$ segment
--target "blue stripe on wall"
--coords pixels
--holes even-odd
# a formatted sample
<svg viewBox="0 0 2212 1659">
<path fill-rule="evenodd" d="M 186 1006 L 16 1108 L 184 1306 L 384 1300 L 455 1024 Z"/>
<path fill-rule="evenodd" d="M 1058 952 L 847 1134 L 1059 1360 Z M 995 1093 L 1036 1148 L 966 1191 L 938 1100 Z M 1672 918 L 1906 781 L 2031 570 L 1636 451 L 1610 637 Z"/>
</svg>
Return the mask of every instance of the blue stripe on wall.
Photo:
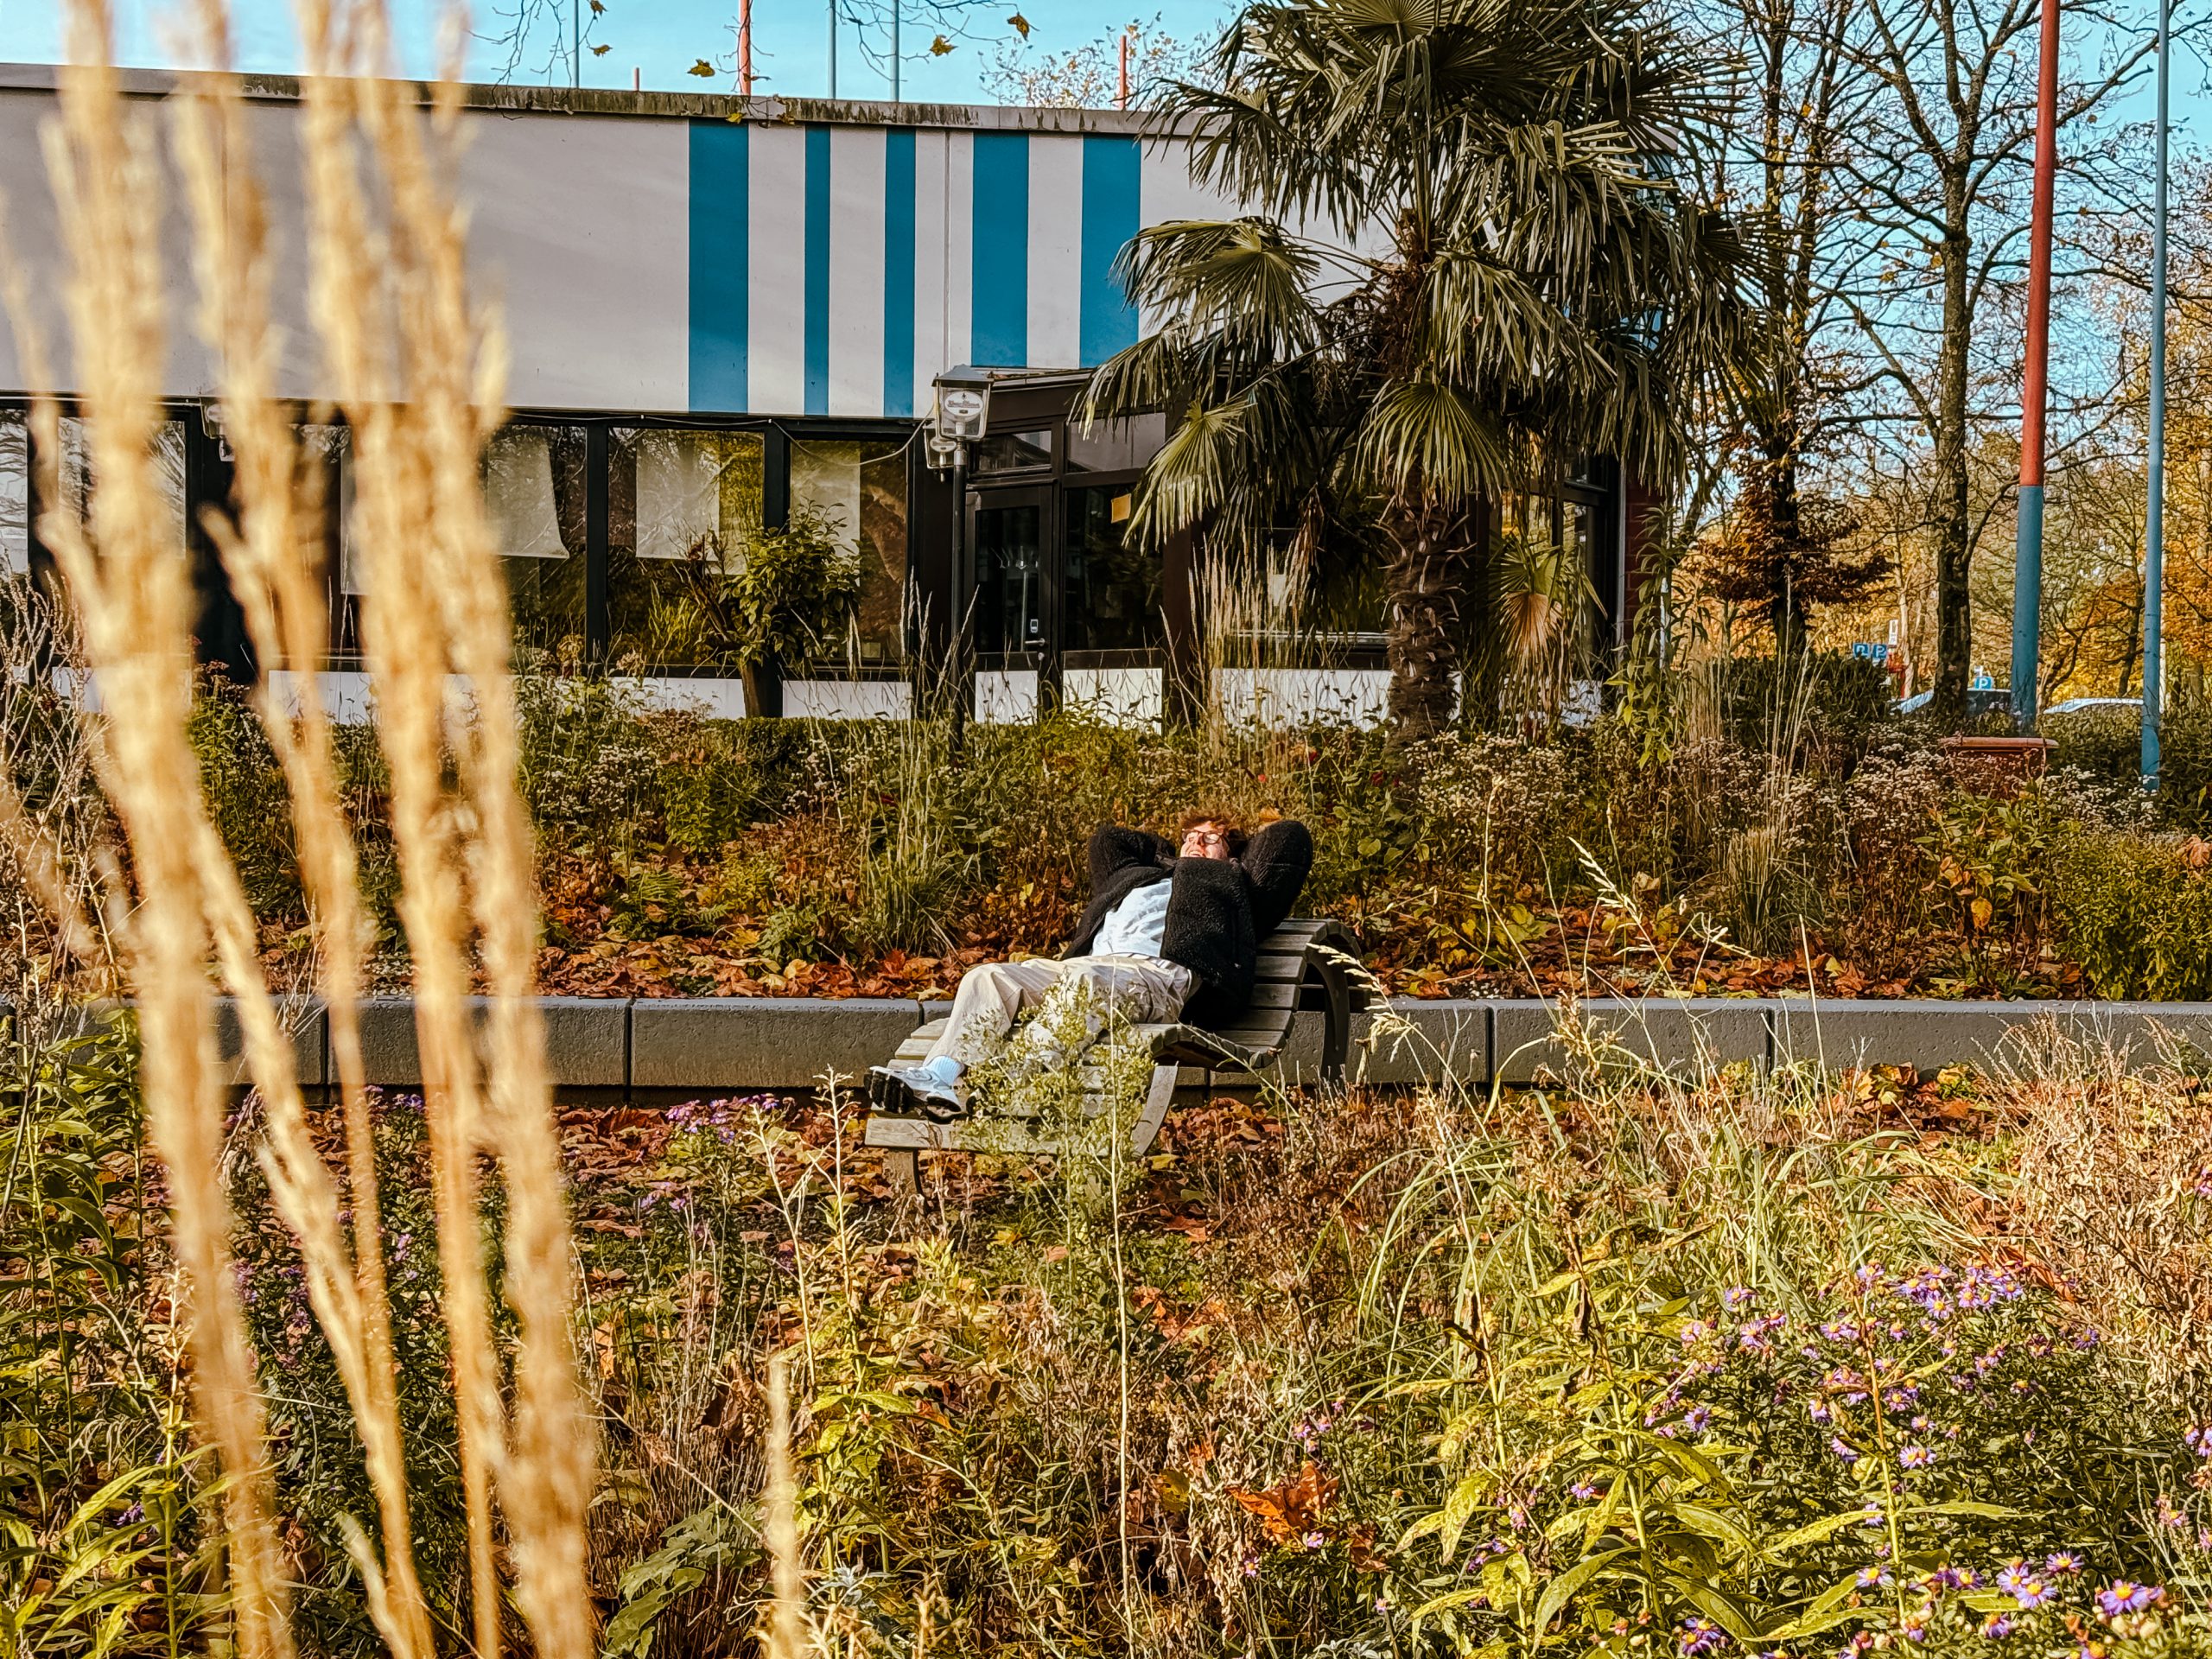
<svg viewBox="0 0 2212 1659">
<path fill-rule="evenodd" d="M 1084 139 L 1079 328 L 1082 365 L 1092 367 L 1135 342 L 1138 336 L 1138 314 L 1112 269 L 1116 257 L 1141 229 L 1139 141 L 1134 138 L 1090 135 Z"/>
<path fill-rule="evenodd" d="M 828 414 L 830 380 L 830 314 L 831 189 L 831 131 L 827 126 L 812 126 L 806 129 L 804 329 L 804 413 L 810 416 Z"/>
<path fill-rule="evenodd" d="M 743 412 L 748 408 L 749 351 L 749 131 L 744 125 L 721 121 L 697 121 L 689 127 L 689 407 L 696 411 Z"/>
<path fill-rule="evenodd" d="M 973 138 L 970 361 L 984 366 L 1025 366 L 1027 363 L 1029 177 L 1028 134 L 1019 132 L 977 132 Z"/>
<path fill-rule="evenodd" d="M 884 383 L 884 414 L 909 418 L 914 412 L 916 238 L 915 132 L 911 129 L 892 129 L 886 135 Z"/>
</svg>

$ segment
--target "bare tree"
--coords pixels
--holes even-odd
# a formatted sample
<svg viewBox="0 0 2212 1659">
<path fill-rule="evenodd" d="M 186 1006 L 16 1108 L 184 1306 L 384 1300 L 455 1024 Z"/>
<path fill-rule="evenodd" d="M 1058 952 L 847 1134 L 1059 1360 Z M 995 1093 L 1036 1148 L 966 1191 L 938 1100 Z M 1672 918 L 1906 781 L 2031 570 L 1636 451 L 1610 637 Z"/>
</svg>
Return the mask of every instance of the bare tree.
<svg viewBox="0 0 2212 1659">
<path fill-rule="evenodd" d="M 1807 482 L 1806 464 L 1826 447 L 1866 382 L 1838 341 L 1855 327 L 1840 292 L 1864 252 L 1864 207 L 1850 152 L 1878 83 L 1862 68 L 1850 47 L 1853 18 L 1863 0 L 1719 0 L 1710 24 L 1745 60 L 1735 120 L 1722 153 L 1722 193 L 1746 213 L 1750 271 L 1762 315 L 1755 350 L 1735 378 L 1725 447 L 1738 482 L 1726 516 L 1709 544 L 1708 572 L 1734 601 L 1754 604 L 1770 620 L 1780 652 L 1798 648 L 1808 603 L 1847 603 L 1872 588 L 1888 569 L 1881 553 L 1859 546 L 1848 504 Z"/>
<path fill-rule="evenodd" d="M 1193 79 L 1203 71 L 1204 45 L 1179 39 L 1162 31 L 1157 14 L 1149 22 L 1135 21 L 1065 53 L 1042 53 L 1026 37 L 996 46 L 982 82 L 988 95 L 1004 103 L 1039 107 L 1107 108 L 1121 103 L 1124 41 L 1126 47 L 1128 101 L 1133 106 L 1142 104 L 1153 90 L 1172 81 Z"/>
<path fill-rule="evenodd" d="M 1955 715 L 1963 712 L 1973 650 L 1971 572 L 1978 523 L 1969 467 L 1974 430 L 2012 402 L 1996 387 L 2017 385 L 2017 334 L 2000 339 L 1995 324 L 2025 247 L 2040 0 L 1857 0 L 1845 49 L 1847 62 L 1875 82 L 1848 164 L 1878 258 L 1859 267 L 1844 291 L 1879 377 L 1930 449 L 1928 522 L 1933 540 L 1937 709 Z M 2086 127 L 2135 76 L 2152 48 L 2089 0 L 2065 5 L 2068 38 L 2100 42 L 2102 62 L 2063 86 L 2057 112 L 2072 189 L 2119 194 L 2104 168 L 2120 150 L 2116 137 L 2084 140 Z"/>
</svg>

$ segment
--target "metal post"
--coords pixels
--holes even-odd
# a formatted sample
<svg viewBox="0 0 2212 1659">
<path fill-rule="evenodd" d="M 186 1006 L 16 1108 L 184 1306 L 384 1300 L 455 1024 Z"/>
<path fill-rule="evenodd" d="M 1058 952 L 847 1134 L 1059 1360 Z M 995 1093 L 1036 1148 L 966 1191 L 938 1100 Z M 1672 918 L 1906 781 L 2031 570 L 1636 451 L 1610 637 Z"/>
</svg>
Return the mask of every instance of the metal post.
<svg viewBox="0 0 2212 1659">
<path fill-rule="evenodd" d="M 952 473 L 954 499 L 953 601 L 956 607 L 951 680 L 950 743 L 957 754 L 962 745 L 976 694 L 974 646 L 974 580 L 969 566 L 972 556 L 968 524 L 969 444 L 963 440 L 957 444 Z"/>
<path fill-rule="evenodd" d="M 753 95 L 753 79 L 752 44 L 752 0 L 741 0 L 739 34 L 739 77 L 741 95 L 749 99 Z"/>
<path fill-rule="evenodd" d="M 2056 137 L 2059 0 L 2042 0 L 2037 107 L 2032 202 L 2014 597 L 2011 697 L 2015 719 L 2025 728 L 2036 720 L 2039 694 L 2039 639 L 2044 471 L 2044 437 Z"/>
<path fill-rule="evenodd" d="M 2142 669 L 2141 767 L 2144 789 L 2154 791 L 2158 785 L 2161 762 L 2163 576 L 2163 511 L 2164 449 L 2169 116 L 2170 0 L 2159 0 L 2157 75 L 2156 177 L 2154 185 L 2147 488 L 2145 531 L 2144 649 Z"/>
<path fill-rule="evenodd" d="M 828 96 L 834 100 L 837 96 L 837 68 L 838 23 L 837 0 L 830 0 L 828 13 Z"/>
<path fill-rule="evenodd" d="M 571 0 L 572 35 L 572 87 L 581 88 L 581 10 L 582 0 Z"/>
<path fill-rule="evenodd" d="M 900 86 L 901 70 L 901 0 L 892 0 L 891 18 L 891 99 L 894 104 L 901 101 Z"/>
</svg>

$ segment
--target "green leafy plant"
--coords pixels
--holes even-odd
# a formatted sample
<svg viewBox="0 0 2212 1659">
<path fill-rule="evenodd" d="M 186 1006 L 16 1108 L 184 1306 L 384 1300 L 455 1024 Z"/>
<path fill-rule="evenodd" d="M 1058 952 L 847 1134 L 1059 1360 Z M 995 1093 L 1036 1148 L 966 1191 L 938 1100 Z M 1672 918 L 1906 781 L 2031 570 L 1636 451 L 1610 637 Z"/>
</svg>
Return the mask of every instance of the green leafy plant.
<svg viewBox="0 0 2212 1659">
<path fill-rule="evenodd" d="M 722 577 L 723 610 L 714 620 L 725 653 L 744 678 L 748 710 L 766 709 L 764 674 L 778 663 L 795 663 L 834 647 L 855 614 L 860 594 L 861 563 L 849 531 L 816 507 L 795 504 L 785 525 L 762 530 L 747 542 L 742 559 L 726 569 Z"/>
<path fill-rule="evenodd" d="M 2056 859 L 2052 887 L 2058 925 L 2091 988 L 2101 996 L 2191 1001 L 2212 996 L 2212 850 L 2202 840 L 2172 834 L 2148 836 L 2083 830 L 2063 837 Z"/>
</svg>

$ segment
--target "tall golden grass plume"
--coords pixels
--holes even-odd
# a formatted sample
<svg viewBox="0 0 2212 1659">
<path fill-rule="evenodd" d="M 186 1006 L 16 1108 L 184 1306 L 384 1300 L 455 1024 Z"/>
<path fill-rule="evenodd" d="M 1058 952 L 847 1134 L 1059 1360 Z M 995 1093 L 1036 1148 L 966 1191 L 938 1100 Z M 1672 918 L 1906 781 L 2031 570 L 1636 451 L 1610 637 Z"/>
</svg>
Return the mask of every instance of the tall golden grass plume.
<svg viewBox="0 0 2212 1659">
<path fill-rule="evenodd" d="M 124 941 L 138 1001 L 149 1133 L 168 1172 L 173 1235 L 188 1299 L 188 1338 L 201 1431 L 219 1451 L 236 1639 L 246 1659 L 287 1659 L 291 1652 L 251 1349 L 232 1278 L 231 1211 L 218 1173 L 225 1137 L 226 1088 L 213 1045 L 207 918 L 222 902 L 210 881 L 197 769 L 184 724 L 193 696 L 190 573 L 169 536 L 152 458 L 160 419 L 164 339 L 157 230 L 162 191 L 150 123 L 126 111 L 112 60 L 112 19 L 104 0 L 73 0 L 66 18 L 70 61 L 60 72 L 60 118 L 44 139 L 69 272 L 64 296 L 73 348 L 73 378 L 96 481 L 81 522 L 48 489 L 38 530 L 71 585 L 105 718 L 99 736 L 102 780 L 130 846 L 138 899 Z M 44 349 L 33 343 L 24 355 L 40 378 L 33 430 L 46 457 L 61 454 L 61 419 Z M 35 342 L 35 320 L 18 305 L 17 338 Z"/>
<path fill-rule="evenodd" d="M 123 104 L 104 0 L 71 0 L 73 57 L 49 158 L 73 269 L 67 298 L 93 480 L 84 522 L 60 505 L 60 408 L 45 395 L 35 414 L 42 540 L 54 550 L 81 620 L 104 709 L 102 775 L 129 842 L 140 900 L 126 940 L 144 1035 L 149 1123 L 169 1174 L 203 1432 L 219 1451 L 238 1649 L 250 1659 L 289 1659 L 253 1360 L 226 1254 L 231 1218 L 219 1176 L 227 1080 L 214 1063 L 209 958 L 237 1000 L 250 1072 L 268 1105 L 264 1162 L 275 1205 L 300 1241 L 310 1297 L 353 1407 L 378 1509 L 380 1551 L 358 1531 L 350 1538 L 379 1633 L 402 1659 L 428 1659 L 432 1637 L 411 1548 L 359 1014 L 366 933 L 328 723 L 312 684 L 324 645 L 321 457 L 308 454 L 275 383 L 281 342 L 270 318 L 269 227 L 219 0 L 197 0 L 197 23 L 219 72 L 180 105 L 175 149 L 193 212 L 201 334 L 214 355 L 235 473 L 235 514 L 208 520 L 264 671 L 291 670 L 308 691 L 289 708 L 264 677 L 258 707 L 291 792 L 346 1125 L 347 1236 L 338 1182 L 318 1153 L 243 890 L 204 807 L 185 721 L 192 699 L 191 582 L 152 474 L 163 362 L 161 272 L 154 245 L 162 196 L 151 130 Z M 402 914 L 412 956 L 467 1505 L 475 1651 L 497 1654 L 504 1587 L 493 1510 L 504 1520 L 513 1590 L 537 1654 L 583 1659 L 594 1649 L 582 1528 L 594 1462 L 570 1347 L 571 1250 L 542 1033 L 530 997 L 537 935 L 530 826 L 518 794 L 505 596 L 476 467 L 497 422 L 505 353 L 496 326 L 468 308 L 463 217 L 448 188 L 459 142 L 459 98 L 449 76 L 429 99 L 386 75 L 389 22 L 378 0 L 298 0 L 311 66 L 302 111 L 313 316 L 352 437 L 356 505 L 349 531 L 368 580 L 362 625 L 392 786 Z M 497 1160 L 507 1192 L 506 1281 L 521 1332 L 510 1413 L 493 1343 L 476 1188 L 485 1157 Z M 33 381 L 54 386 L 18 271 L 6 291 Z M 486 1065 L 468 1001 L 473 945 L 493 992 Z"/>
<path fill-rule="evenodd" d="M 362 627 L 393 777 L 394 827 L 403 874 L 402 915 L 416 964 L 418 1024 L 437 1172 L 442 1260 L 448 1274 L 469 1508 L 477 1647 L 488 1655 L 499 1643 L 489 1516 L 494 1490 L 512 1546 L 515 1593 L 537 1650 L 553 1659 L 585 1659 L 593 1648 L 583 1524 L 593 1476 L 593 1434 L 578 1392 L 571 1344 L 571 1249 L 541 1027 L 531 1004 L 537 919 L 531 829 L 518 791 L 508 616 L 496 544 L 484 512 L 477 456 L 499 421 L 505 349 L 495 321 L 473 314 L 467 301 L 465 217 L 446 186 L 460 141 L 457 93 L 450 76 L 433 89 L 427 121 L 408 87 L 385 75 L 389 18 L 373 0 L 334 13 L 322 0 L 306 0 L 302 30 L 317 67 L 351 74 L 309 88 L 314 305 L 357 436 L 355 537 L 368 580 Z M 499 1397 L 474 1211 L 474 1160 L 493 1153 L 507 1178 L 506 1287 L 521 1331 L 512 1419 Z M 491 992 L 487 1071 L 480 1071 L 467 997 L 471 922 Z M 353 133 L 360 130 L 382 188 L 382 236 L 362 199 Z"/>
<path fill-rule="evenodd" d="M 227 893 L 221 954 L 226 979 L 240 1005 L 251 1066 L 267 1106 L 270 1142 L 262 1157 L 274 1203 L 300 1238 L 310 1300 L 327 1336 L 363 1443 L 383 1544 L 380 1559 L 357 1529 L 349 1539 L 374 1623 L 398 1659 L 426 1659 L 433 1649 L 429 1615 L 414 1561 L 383 1253 L 373 1136 L 359 1045 L 358 1010 L 365 936 L 353 842 L 340 804 L 328 722 L 313 688 L 326 622 L 319 567 L 324 496 L 319 457 L 308 454 L 275 384 L 282 338 L 270 320 L 268 219 L 231 57 L 228 19 L 221 4 L 200 0 L 198 29 L 213 73 L 176 105 L 177 154 L 193 215 L 201 335 L 213 357 L 234 473 L 235 518 L 209 512 L 206 527 L 219 548 L 263 671 L 256 702 L 291 794 L 303 885 L 320 931 L 318 965 L 340 1074 L 346 1137 L 351 1240 L 340 1230 L 338 1191 L 308 1134 L 303 1106 L 252 950 L 252 918 L 241 893 Z M 296 714 L 277 695 L 271 674 L 289 668 L 308 689 Z"/>
</svg>

